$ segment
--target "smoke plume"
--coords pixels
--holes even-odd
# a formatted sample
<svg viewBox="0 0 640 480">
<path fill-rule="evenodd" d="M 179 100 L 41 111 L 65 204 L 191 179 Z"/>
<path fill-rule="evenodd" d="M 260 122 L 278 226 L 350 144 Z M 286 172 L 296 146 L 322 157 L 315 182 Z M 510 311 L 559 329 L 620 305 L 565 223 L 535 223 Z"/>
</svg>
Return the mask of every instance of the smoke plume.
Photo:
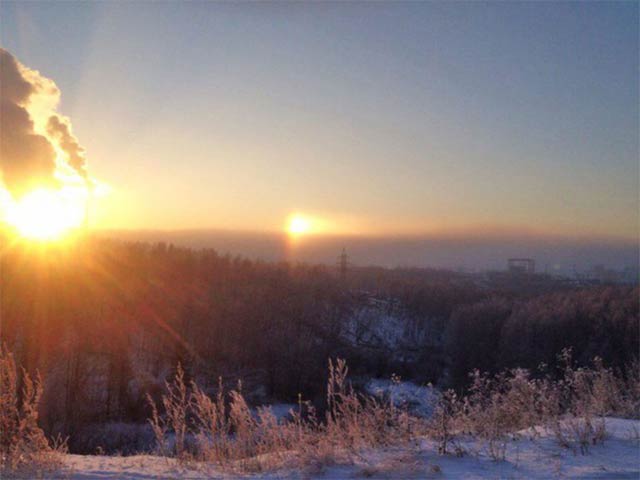
<svg viewBox="0 0 640 480">
<path fill-rule="evenodd" d="M 83 177 L 86 177 L 86 161 L 84 155 L 84 149 L 79 144 L 76 138 L 71 132 L 70 124 L 68 120 L 58 115 L 54 115 L 49 118 L 47 127 L 47 131 L 51 137 L 57 140 L 60 147 L 67 155 L 68 164 Z"/>
<path fill-rule="evenodd" d="M 5 49 L 0 48 L 0 170 L 4 187 L 16 198 L 37 187 L 55 187 L 68 180 L 87 180 L 85 151 L 72 133 L 70 120 L 56 112 L 60 97 L 60 92 L 54 82 L 34 70 L 27 68 Z"/>
</svg>

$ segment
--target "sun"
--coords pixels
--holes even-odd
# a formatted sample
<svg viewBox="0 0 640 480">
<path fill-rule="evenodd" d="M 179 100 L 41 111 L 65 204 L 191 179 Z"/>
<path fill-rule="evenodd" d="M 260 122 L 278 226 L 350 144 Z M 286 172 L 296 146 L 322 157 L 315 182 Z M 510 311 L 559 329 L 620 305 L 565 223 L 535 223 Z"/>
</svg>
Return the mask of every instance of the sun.
<svg viewBox="0 0 640 480">
<path fill-rule="evenodd" d="M 299 215 L 295 215 L 289 218 L 287 229 L 288 233 L 293 236 L 300 236 L 308 233 L 311 231 L 312 223 L 310 219 Z"/>
<path fill-rule="evenodd" d="M 85 216 L 85 200 L 81 192 L 76 189 L 63 189 L 58 190 L 46 189 L 37 189 L 28 193 L 16 201 L 11 202 L 7 207 L 5 218 L 8 224 L 14 227 L 22 237 L 34 240 L 45 241 L 56 240 L 61 238 L 72 230 L 81 226 Z"/>
</svg>

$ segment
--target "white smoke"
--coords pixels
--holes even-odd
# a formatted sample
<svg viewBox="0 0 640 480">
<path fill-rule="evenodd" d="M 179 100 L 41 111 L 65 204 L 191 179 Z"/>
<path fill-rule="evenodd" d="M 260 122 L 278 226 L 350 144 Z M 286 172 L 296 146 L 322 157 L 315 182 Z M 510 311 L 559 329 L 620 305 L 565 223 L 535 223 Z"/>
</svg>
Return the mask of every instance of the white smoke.
<svg viewBox="0 0 640 480">
<path fill-rule="evenodd" d="M 0 48 L 0 170 L 5 188 L 16 198 L 36 188 L 47 187 L 59 187 L 66 182 L 87 182 L 86 160 L 84 150 L 72 132 L 71 123 L 68 118 L 56 112 L 60 99 L 60 92 L 54 82 L 34 70 L 27 68 L 5 49 Z"/>
</svg>

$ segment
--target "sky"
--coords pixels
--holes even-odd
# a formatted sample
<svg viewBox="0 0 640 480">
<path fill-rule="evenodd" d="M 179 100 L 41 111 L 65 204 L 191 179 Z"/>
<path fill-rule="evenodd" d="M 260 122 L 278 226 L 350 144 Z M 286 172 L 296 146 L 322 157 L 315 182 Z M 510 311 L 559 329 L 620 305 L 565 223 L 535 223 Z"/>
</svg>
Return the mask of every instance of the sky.
<svg viewBox="0 0 640 480">
<path fill-rule="evenodd" d="M 639 225 L 639 115 L 638 70 L 639 6 L 638 2 L 354 3 L 72 2 L 6 2 L 0 2 L 0 44 L 22 63 L 54 81 L 62 94 L 58 110 L 72 121 L 74 134 L 85 149 L 89 174 L 110 186 L 110 194 L 96 201 L 92 221 L 95 228 L 168 230 L 206 228 L 263 231 L 280 231 L 293 213 L 308 215 L 328 233 L 379 236 L 452 235 L 465 236 L 534 235 L 637 241 Z"/>
</svg>

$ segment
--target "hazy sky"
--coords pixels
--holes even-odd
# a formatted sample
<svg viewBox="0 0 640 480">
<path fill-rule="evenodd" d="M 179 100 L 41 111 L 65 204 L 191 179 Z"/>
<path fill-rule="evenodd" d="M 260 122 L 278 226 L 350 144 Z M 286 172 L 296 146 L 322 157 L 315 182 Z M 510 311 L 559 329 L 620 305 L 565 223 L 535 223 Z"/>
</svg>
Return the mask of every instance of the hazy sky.
<svg viewBox="0 0 640 480">
<path fill-rule="evenodd" d="M 90 173 L 114 188 L 96 209 L 94 220 L 100 227 L 281 229 L 288 215 L 297 211 L 323 218 L 329 231 L 370 233 L 495 232 L 530 230 L 576 236 L 593 235 L 637 239 L 639 222 L 638 109 L 638 3 L 402 3 L 228 4 L 208 2 L 18 2 L 1 2 L 0 43 L 26 65 L 55 80 L 63 95 L 60 111 L 71 118 L 77 136 L 86 149 Z"/>
</svg>

